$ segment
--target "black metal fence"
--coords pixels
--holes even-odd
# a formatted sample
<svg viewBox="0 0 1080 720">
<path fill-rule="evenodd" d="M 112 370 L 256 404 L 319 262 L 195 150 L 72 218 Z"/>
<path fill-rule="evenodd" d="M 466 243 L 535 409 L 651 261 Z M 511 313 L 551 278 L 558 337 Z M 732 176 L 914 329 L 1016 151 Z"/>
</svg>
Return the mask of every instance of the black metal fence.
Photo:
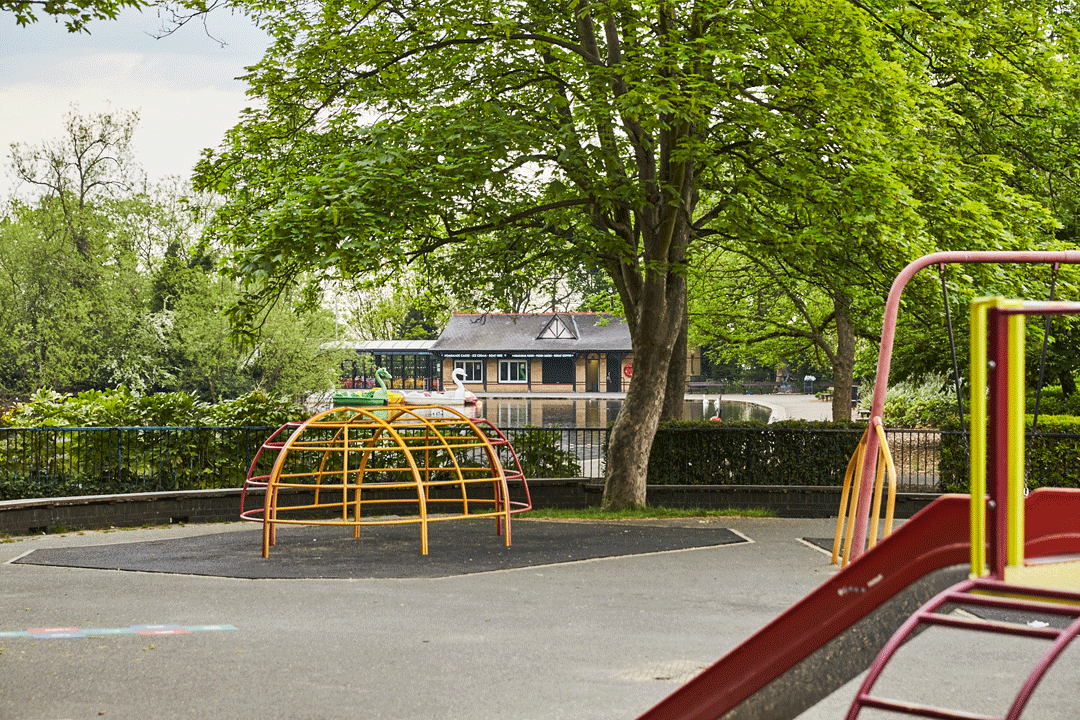
<svg viewBox="0 0 1080 720">
<path fill-rule="evenodd" d="M 174 490 L 241 487 L 255 453 L 274 429 L 253 427 L 0 428 L 0 500 Z M 861 429 L 744 428 L 722 426 L 661 428 L 654 443 L 649 466 L 649 483 L 677 485 L 840 485 L 849 460 L 861 435 Z M 606 428 L 527 428 L 503 428 L 516 450 L 527 477 L 602 479 L 605 473 Z M 898 474 L 899 490 L 909 492 L 963 491 L 966 480 L 966 438 L 959 433 L 933 430 L 891 429 L 885 432 Z M 1032 474 L 1040 478 L 1031 485 L 1077 486 L 1080 473 L 1080 435 L 1033 434 Z"/>
<path fill-rule="evenodd" d="M 42 427 L 38 428 L 0 428 L 0 499 L 93 495 L 119 493 L 240 487 L 256 451 L 275 428 L 241 427 L 111 427 L 74 428 Z"/>
</svg>

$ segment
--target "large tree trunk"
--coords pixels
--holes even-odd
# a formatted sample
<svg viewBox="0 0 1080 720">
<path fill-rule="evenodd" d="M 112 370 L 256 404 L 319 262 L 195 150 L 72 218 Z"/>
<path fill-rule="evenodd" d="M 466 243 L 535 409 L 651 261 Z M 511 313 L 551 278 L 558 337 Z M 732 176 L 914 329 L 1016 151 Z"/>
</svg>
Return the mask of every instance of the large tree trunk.
<svg viewBox="0 0 1080 720">
<path fill-rule="evenodd" d="M 683 312 L 683 320 L 680 331 L 673 349 L 667 377 L 661 421 L 683 420 L 685 401 L 687 371 L 688 329 L 688 313 Z M 685 285 L 685 278 L 681 278 L 681 282 Z"/>
<path fill-rule="evenodd" d="M 690 222 L 696 202 L 695 171 L 688 146 L 682 147 L 694 130 L 686 121 L 679 121 L 659 132 L 658 155 L 651 148 L 639 147 L 639 170 L 649 201 L 632 215 L 623 207 L 616 211 L 617 218 L 603 224 L 622 234 L 627 245 L 641 252 L 632 264 L 617 256 L 610 257 L 609 268 L 627 314 L 634 355 L 634 371 L 627 394 L 609 435 L 603 508 L 615 510 L 646 505 L 647 468 L 653 440 L 665 407 L 665 396 L 682 401 L 687 319 L 686 253 L 692 234 Z M 682 356 L 673 363 L 680 374 L 679 389 L 668 390 L 675 352 Z"/>
<path fill-rule="evenodd" d="M 678 273 L 670 273 L 667 278 L 652 278 L 633 331 L 634 371 L 625 400 L 612 427 L 607 452 L 607 473 L 603 502 L 603 508 L 612 510 L 645 506 L 648 461 L 652 443 L 662 415 L 673 359 L 686 321 L 686 278 Z M 681 384 L 677 396 L 682 400 Z"/>
<path fill-rule="evenodd" d="M 660 353 L 654 353 L 648 361 L 635 352 L 634 374 L 625 400 L 612 427 L 607 452 L 607 473 L 603 501 L 603 508 L 613 510 L 644 506 L 646 502 L 646 482 L 648 461 L 652 443 L 660 418 L 663 400 L 662 390 L 666 374 L 666 365 Z"/>
<path fill-rule="evenodd" d="M 850 315 L 850 302 L 846 296 L 836 295 L 834 299 L 834 313 L 837 330 L 837 350 L 833 364 L 834 380 L 833 384 L 832 417 L 833 421 L 850 420 L 852 415 L 852 392 L 856 342 L 854 330 Z"/>
</svg>

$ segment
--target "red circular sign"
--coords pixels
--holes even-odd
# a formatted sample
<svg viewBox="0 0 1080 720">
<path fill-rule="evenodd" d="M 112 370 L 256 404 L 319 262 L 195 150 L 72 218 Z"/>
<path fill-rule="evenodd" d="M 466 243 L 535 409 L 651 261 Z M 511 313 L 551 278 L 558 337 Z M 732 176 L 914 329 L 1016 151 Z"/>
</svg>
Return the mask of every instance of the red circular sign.
<svg viewBox="0 0 1080 720">
<path fill-rule="evenodd" d="M 624 376 L 628 378 L 632 377 L 633 373 L 633 366 L 630 362 L 623 366 L 623 372 Z"/>
</svg>

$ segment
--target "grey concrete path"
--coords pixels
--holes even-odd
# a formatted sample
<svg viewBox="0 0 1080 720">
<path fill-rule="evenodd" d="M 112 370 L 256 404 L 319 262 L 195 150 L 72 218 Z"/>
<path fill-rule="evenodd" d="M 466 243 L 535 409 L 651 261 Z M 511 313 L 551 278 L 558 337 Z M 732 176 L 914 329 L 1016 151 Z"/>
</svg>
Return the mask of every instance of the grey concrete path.
<svg viewBox="0 0 1080 720">
<path fill-rule="evenodd" d="M 753 543 L 547 565 L 492 572 L 431 579 L 395 580 L 256 580 L 11 564 L 13 560 L 38 548 L 130 543 L 250 530 L 246 523 L 36 537 L 0 544 L 0 719 L 15 720 L 106 717 L 138 720 L 178 718 L 377 718 L 404 719 L 610 720 L 636 717 L 825 580 L 833 571 L 825 555 L 798 540 L 830 533 L 829 521 L 789 519 L 712 519 L 748 537 Z M 82 638 L 11 636 L 26 630 L 90 629 L 100 633 Z M 187 634 L 138 635 L 131 627 L 147 632 L 191 632 Z"/>
<path fill-rule="evenodd" d="M 775 422 L 781 420 L 832 420 L 831 402 L 822 401 L 811 395 L 796 394 L 733 395 L 726 394 L 721 396 L 724 401 L 748 402 L 769 407 L 773 411 L 770 421 Z"/>
</svg>

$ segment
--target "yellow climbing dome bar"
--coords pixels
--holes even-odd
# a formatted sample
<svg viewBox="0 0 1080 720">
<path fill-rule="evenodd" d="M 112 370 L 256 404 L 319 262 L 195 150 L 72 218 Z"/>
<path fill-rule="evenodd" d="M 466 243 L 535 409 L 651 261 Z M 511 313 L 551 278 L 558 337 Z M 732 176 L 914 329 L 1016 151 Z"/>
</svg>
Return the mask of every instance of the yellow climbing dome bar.
<svg viewBox="0 0 1080 720">
<path fill-rule="evenodd" d="M 873 547 L 878 539 L 878 527 L 884 488 L 884 479 L 887 471 L 889 481 L 886 508 L 885 524 L 882 537 L 886 537 L 892 533 L 897 486 L 897 478 L 895 466 L 888 445 L 883 426 L 878 418 L 872 418 L 849 462 L 844 478 L 832 554 L 832 564 L 837 564 L 843 549 L 842 566 L 849 564 L 860 492 L 862 471 L 868 441 L 872 432 L 878 441 L 878 448 L 871 521 L 868 537 L 868 546 Z"/>
</svg>

